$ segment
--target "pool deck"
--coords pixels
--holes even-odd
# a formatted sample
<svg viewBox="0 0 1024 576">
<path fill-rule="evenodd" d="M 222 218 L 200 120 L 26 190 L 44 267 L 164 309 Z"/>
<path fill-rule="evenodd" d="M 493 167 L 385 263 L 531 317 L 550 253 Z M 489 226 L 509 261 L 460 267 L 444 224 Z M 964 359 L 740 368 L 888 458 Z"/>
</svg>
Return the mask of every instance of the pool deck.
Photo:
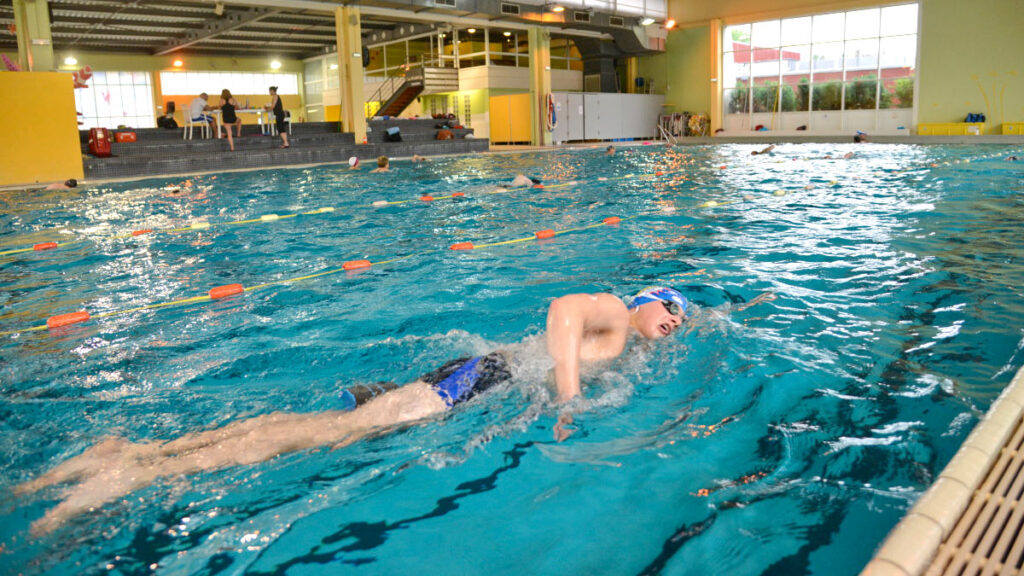
<svg viewBox="0 0 1024 576">
<path fill-rule="evenodd" d="M 862 576 L 968 575 L 981 574 L 1020 575 L 1024 566 L 1024 414 L 1024 368 L 1021 368 L 937 479 L 902 520 L 890 533 L 872 560 L 863 570 Z"/>
</svg>

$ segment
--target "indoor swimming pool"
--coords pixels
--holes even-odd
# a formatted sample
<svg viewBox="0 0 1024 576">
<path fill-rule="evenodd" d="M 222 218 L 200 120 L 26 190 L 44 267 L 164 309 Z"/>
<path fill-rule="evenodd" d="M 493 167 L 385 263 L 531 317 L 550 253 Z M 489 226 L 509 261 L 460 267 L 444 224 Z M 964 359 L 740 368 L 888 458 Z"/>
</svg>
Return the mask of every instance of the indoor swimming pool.
<svg viewBox="0 0 1024 576">
<path fill-rule="evenodd" d="M 606 157 L 602 148 L 395 162 L 389 175 L 332 166 L 156 179 L 55 191 L 0 191 L 0 567 L 9 574 L 730 574 L 857 575 L 886 535 L 930 484 L 1024 361 L 1024 163 L 1004 160 L 1020 147 L 781 144 L 769 155 L 750 155 L 762 145 L 633 146 Z M 16 494 L 13 489 L 111 437 L 156 443 L 274 412 L 310 414 L 343 409 L 346 386 L 412 381 L 452 359 L 514 349 L 513 378 L 437 418 L 340 447 L 293 451 L 262 462 L 165 477 L 53 523 L 44 521 L 74 483 Z M 587 370 L 574 435 L 556 443 L 552 429 L 558 416 L 543 335 L 548 304 L 559 295 L 608 291 L 623 299 L 652 284 L 676 287 L 695 304 L 683 328 L 662 341 L 634 342 L 622 359 Z M 542 181 L 541 186 L 495 190 L 519 172 Z M 244 291 L 213 299 L 209 290 L 235 284 Z M 764 292 L 776 299 L 741 309 Z"/>
</svg>

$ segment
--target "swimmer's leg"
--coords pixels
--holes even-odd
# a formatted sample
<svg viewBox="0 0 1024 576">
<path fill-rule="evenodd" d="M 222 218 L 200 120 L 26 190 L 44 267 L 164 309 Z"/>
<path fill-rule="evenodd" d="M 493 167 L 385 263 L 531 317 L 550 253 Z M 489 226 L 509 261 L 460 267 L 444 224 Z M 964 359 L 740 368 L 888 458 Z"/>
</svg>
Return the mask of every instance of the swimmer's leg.
<svg viewBox="0 0 1024 576">
<path fill-rule="evenodd" d="M 26 482 L 15 487 L 14 494 L 21 495 L 34 492 L 51 485 L 74 481 L 89 475 L 109 463 L 111 459 L 133 446 L 140 446 L 123 438 L 111 437 L 88 449 L 83 453 L 64 462 L 42 476 L 34 480 Z"/>
<path fill-rule="evenodd" d="M 230 424 L 219 429 L 191 434 L 164 444 L 137 444 L 122 440 L 105 442 L 66 462 L 38 480 L 27 484 L 38 484 L 32 489 L 85 476 L 84 481 L 68 490 L 62 502 L 31 526 L 34 534 L 50 532 L 70 517 L 98 507 L 148 485 L 160 477 L 180 475 L 264 461 L 283 453 L 323 446 L 345 446 L 388 427 L 410 424 L 444 412 L 448 408 L 433 386 L 418 381 L 374 398 L 355 411 L 335 411 L 316 414 L 275 413 Z"/>
</svg>

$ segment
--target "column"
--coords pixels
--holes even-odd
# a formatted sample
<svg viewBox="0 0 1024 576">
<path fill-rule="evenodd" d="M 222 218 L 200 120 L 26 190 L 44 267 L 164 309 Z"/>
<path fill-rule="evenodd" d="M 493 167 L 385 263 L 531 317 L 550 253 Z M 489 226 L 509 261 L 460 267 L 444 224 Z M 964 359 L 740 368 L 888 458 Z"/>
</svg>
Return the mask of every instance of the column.
<svg viewBox="0 0 1024 576">
<path fill-rule="evenodd" d="M 14 15 L 18 47 L 19 63 L 22 70 L 26 71 L 47 72 L 56 70 L 54 60 L 47 0 L 13 0 Z"/>
<path fill-rule="evenodd" d="M 338 67 L 341 109 L 342 132 L 353 132 L 356 144 L 362 143 L 366 137 L 365 104 L 363 90 L 363 76 L 360 15 L 360 9 L 355 6 L 343 6 L 335 9 L 336 35 L 338 50 Z"/>
<path fill-rule="evenodd" d="M 627 88 L 626 93 L 634 94 L 637 93 L 641 93 L 636 84 L 636 80 L 639 74 L 638 69 L 638 58 L 634 56 L 626 59 L 625 63 L 626 65 L 626 78 Z"/>
<path fill-rule="evenodd" d="M 550 55 L 550 34 L 545 28 L 533 27 L 528 30 L 528 40 L 530 55 L 530 97 L 532 105 L 531 110 L 531 132 L 533 145 L 540 146 L 549 146 L 552 142 L 552 137 L 546 126 L 547 104 L 547 95 L 552 91 L 551 78 Z"/>
<path fill-rule="evenodd" d="M 721 46 L 722 36 L 722 21 L 718 19 L 711 19 L 709 25 L 710 47 L 710 92 L 709 99 L 709 135 L 714 136 L 717 130 L 722 127 L 722 90 L 721 86 L 722 64 L 722 50 Z"/>
</svg>

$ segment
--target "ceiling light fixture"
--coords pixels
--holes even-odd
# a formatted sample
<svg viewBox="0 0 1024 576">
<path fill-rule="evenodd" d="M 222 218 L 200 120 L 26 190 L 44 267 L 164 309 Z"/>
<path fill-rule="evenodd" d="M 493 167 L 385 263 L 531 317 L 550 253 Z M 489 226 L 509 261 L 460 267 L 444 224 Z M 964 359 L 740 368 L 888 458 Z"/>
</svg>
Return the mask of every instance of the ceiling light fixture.
<svg viewBox="0 0 1024 576">
<path fill-rule="evenodd" d="M 474 28 L 469 28 L 468 31 L 469 34 L 473 34 L 476 33 L 477 30 Z"/>
<path fill-rule="evenodd" d="M 270 64 L 270 68 L 276 70 L 280 68 L 281 66 L 281 62 L 277 60 L 273 60 Z"/>
<path fill-rule="evenodd" d="M 665 23 L 664 27 L 669 30 L 674 29 L 677 23 L 674 19 L 667 19 Z"/>
<path fill-rule="evenodd" d="M 509 31 L 506 31 L 502 33 L 505 37 L 509 37 L 513 34 Z"/>
<path fill-rule="evenodd" d="M 555 5 L 551 7 L 551 11 L 556 13 L 560 13 L 564 11 L 566 7 L 559 5 Z"/>
<path fill-rule="evenodd" d="M 648 17 L 644 17 L 640 22 L 641 26 L 647 26 L 654 23 L 655 19 Z"/>
<path fill-rule="evenodd" d="M 183 66 L 183 61 L 179 59 L 177 59 L 173 61 L 173 66 L 175 67 L 179 67 Z"/>
<path fill-rule="evenodd" d="M 69 56 L 65 58 L 64 63 L 65 65 L 72 66 L 78 63 L 77 59 L 73 56 Z"/>
<path fill-rule="evenodd" d="M 330 64 L 330 70 L 334 70 L 338 69 L 338 64 L 334 63 Z"/>
</svg>

